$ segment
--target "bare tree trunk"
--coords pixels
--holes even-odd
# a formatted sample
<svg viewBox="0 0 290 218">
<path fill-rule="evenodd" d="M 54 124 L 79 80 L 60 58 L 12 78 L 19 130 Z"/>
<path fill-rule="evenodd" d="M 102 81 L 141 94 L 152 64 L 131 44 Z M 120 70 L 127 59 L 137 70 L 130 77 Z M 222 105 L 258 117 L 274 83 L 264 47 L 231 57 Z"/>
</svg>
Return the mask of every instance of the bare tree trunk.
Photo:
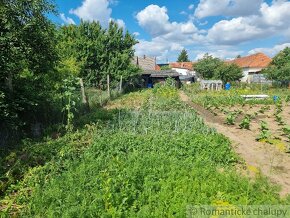
<svg viewBox="0 0 290 218">
<path fill-rule="evenodd" d="M 111 97 L 110 88 L 110 77 L 108 73 L 107 78 L 107 87 L 108 97 L 110 98 Z"/>
<path fill-rule="evenodd" d="M 84 85 L 83 80 L 81 77 L 80 80 L 79 79 L 81 90 L 82 102 L 85 107 L 87 111 L 87 113 L 90 109 L 87 95 L 85 93 L 85 89 Z"/>
</svg>

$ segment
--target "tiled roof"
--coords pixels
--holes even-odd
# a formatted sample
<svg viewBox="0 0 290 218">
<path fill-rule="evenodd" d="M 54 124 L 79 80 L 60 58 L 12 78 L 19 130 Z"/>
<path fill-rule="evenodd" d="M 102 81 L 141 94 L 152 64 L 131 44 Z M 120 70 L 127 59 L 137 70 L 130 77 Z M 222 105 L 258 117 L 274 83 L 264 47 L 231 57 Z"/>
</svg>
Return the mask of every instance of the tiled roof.
<svg viewBox="0 0 290 218">
<path fill-rule="evenodd" d="M 228 61 L 228 63 L 232 63 L 236 64 L 242 68 L 265 68 L 269 66 L 272 60 L 271 58 L 266 55 L 262 53 L 258 53 L 249 56 L 238 58 L 234 60 L 230 61 Z"/>
<path fill-rule="evenodd" d="M 139 57 L 135 56 L 134 59 L 134 64 L 140 67 L 141 69 L 146 70 L 155 70 L 155 66 L 156 62 L 155 58 L 145 56 Z"/>
<path fill-rule="evenodd" d="M 159 65 L 155 65 L 155 70 L 157 71 L 161 71 L 161 67 Z"/>
<path fill-rule="evenodd" d="M 173 62 L 175 63 L 170 63 L 170 67 L 173 68 L 180 68 L 184 69 L 193 70 L 193 62 Z"/>
</svg>

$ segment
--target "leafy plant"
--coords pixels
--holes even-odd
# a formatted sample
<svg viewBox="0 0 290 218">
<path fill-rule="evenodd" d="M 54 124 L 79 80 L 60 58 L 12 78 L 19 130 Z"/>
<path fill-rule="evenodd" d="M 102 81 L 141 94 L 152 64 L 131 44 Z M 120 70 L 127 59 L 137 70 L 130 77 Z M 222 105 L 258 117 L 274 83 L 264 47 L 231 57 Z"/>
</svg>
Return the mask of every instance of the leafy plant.
<svg viewBox="0 0 290 218">
<path fill-rule="evenodd" d="M 269 138 L 271 134 L 269 130 L 268 125 L 265 121 L 261 121 L 260 128 L 260 133 L 258 137 L 255 139 L 258 141 L 264 140 Z"/>
<path fill-rule="evenodd" d="M 250 116 L 246 115 L 243 119 L 239 125 L 241 129 L 248 129 L 249 131 L 250 127 L 250 123 L 251 119 Z"/>
<path fill-rule="evenodd" d="M 234 125 L 235 124 L 236 114 L 231 112 L 232 113 L 229 113 L 226 117 L 226 124 L 230 125 Z"/>
</svg>

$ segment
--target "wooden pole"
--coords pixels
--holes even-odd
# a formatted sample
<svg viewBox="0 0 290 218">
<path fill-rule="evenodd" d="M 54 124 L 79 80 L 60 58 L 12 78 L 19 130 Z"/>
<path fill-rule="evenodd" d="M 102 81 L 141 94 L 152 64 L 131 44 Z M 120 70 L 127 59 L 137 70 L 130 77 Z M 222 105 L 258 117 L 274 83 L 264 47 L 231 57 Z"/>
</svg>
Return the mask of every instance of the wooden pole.
<svg viewBox="0 0 290 218">
<path fill-rule="evenodd" d="M 120 82 L 120 87 L 119 92 L 122 93 L 122 77 L 121 75 Z"/>
<path fill-rule="evenodd" d="M 110 92 L 110 77 L 108 73 L 107 78 L 107 87 L 108 97 L 110 98 L 111 97 Z"/>
</svg>

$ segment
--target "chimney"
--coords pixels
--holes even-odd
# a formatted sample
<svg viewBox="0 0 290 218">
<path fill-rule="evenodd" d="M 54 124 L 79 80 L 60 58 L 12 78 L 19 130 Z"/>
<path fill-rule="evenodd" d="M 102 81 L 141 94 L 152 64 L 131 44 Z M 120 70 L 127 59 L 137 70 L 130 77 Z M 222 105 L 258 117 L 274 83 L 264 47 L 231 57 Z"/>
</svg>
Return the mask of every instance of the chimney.
<svg viewBox="0 0 290 218">
<path fill-rule="evenodd" d="M 146 55 L 144 55 L 144 59 L 146 59 Z"/>
</svg>

